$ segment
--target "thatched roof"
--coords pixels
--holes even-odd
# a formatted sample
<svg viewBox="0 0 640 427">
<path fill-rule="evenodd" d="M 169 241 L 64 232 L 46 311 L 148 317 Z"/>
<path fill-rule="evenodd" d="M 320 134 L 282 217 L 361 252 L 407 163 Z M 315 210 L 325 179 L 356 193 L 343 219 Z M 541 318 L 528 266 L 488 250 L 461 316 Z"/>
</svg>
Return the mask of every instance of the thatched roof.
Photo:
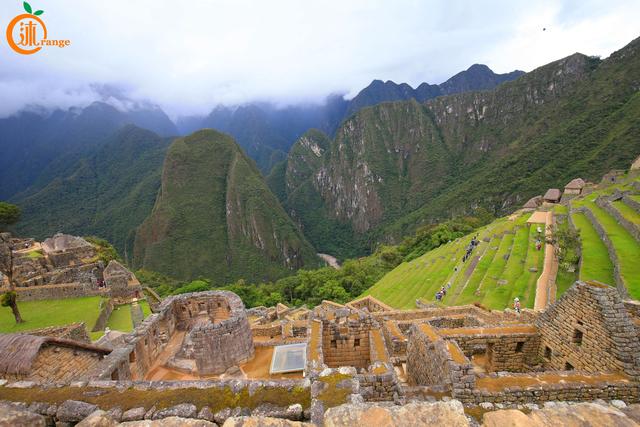
<svg viewBox="0 0 640 427">
<path fill-rule="evenodd" d="M 29 375 L 34 361 L 43 345 L 55 345 L 63 347 L 75 348 L 105 354 L 109 354 L 112 350 L 105 348 L 96 346 L 71 340 L 42 336 L 37 336 L 25 334 L 0 334 L 0 377 L 7 375 L 16 376 L 21 375 Z"/>
<path fill-rule="evenodd" d="M 565 187 L 565 189 L 578 190 L 582 190 L 586 184 L 584 180 L 580 178 L 576 178 L 569 182 Z"/>
<path fill-rule="evenodd" d="M 523 206 L 523 208 L 528 209 L 536 209 L 542 204 L 543 200 L 542 196 L 539 196 L 541 195 L 530 198 Z"/>
<path fill-rule="evenodd" d="M 130 276 L 131 272 L 125 267 L 116 260 L 111 260 L 108 265 L 104 270 L 103 274 L 106 279 L 111 277 L 120 276 Z"/>
<path fill-rule="evenodd" d="M 47 341 L 47 337 L 18 334 L 2 334 L 0 337 L 0 376 L 11 375 L 29 375 L 33 362 L 43 344 Z"/>
<path fill-rule="evenodd" d="M 561 196 L 561 193 L 559 189 L 550 189 L 545 193 L 544 197 L 544 201 L 555 201 L 560 200 Z"/>
</svg>

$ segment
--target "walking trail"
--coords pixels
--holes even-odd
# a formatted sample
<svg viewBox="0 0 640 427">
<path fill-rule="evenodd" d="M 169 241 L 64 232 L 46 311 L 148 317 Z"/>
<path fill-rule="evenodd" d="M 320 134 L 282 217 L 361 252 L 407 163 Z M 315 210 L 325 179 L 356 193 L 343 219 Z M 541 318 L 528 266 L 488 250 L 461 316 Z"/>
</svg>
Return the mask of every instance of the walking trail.
<svg viewBox="0 0 640 427">
<path fill-rule="evenodd" d="M 555 255 L 555 249 L 554 245 L 550 243 L 553 231 L 554 219 L 553 212 L 535 212 L 529 220 L 528 223 L 537 222 L 544 222 L 545 226 L 545 254 L 543 271 L 537 281 L 534 309 L 538 311 L 542 311 L 550 304 L 555 302 L 556 288 L 556 277 L 558 269 L 558 261 Z"/>
</svg>

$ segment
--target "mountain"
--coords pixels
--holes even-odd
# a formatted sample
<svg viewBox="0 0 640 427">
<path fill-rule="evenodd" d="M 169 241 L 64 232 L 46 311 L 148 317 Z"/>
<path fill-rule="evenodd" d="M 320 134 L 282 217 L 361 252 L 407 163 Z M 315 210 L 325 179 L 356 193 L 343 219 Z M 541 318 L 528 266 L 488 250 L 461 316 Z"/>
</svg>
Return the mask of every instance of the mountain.
<svg viewBox="0 0 640 427">
<path fill-rule="evenodd" d="M 397 84 L 392 81 L 375 80 L 368 86 L 361 91 L 350 101 L 346 111 L 345 117 L 353 114 L 363 108 L 384 102 L 414 99 L 420 103 L 443 95 L 448 95 L 470 91 L 491 89 L 507 81 L 514 80 L 526 73 L 518 70 L 504 74 L 495 74 L 488 66 L 480 64 L 474 64 L 470 68 L 455 75 L 440 85 L 422 83 L 415 89 L 405 83 Z"/>
<path fill-rule="evenodd" d="M 640 48 L 639 39 L 602 61 L 578 53 L 544 66 L 493 89 L 443 96 L 420 103 L 414 100 L 379 104 L 359 111 L 344 122 L 333 140 L 319 144 L 320 150 L 307 150 L 308 142 L 300 139 L 292 149 L 285 168 L 290 178 L 280 192 L 286 207 L 307 232 L 320 227 L 327 221 L 337 221 L 352 231 L 354 238 L 333 255 L 352 252 L 354 243 L 364 254 L 375 242 L 395 240 L 413 231 L 418 225 L 472 212 L 481 207 L 497 214 L 507 213 L 544 188 L 561 187 L 576 176 L 596 180 L 609 169 L 626 167 L 640 151 Z M 308 234 L 310 240 L 321 252 L 329 245 L 331 236 Z M 310 168 L 300 175 L 288 172 L 302 170 L 300 164 Z M 302 210 L 295 206 L 314 206 L 313 212 Z"/>
<path fill-rule="evenodd" d="M 41 110 L 25 111 L 0 120 L 0 199 L 8 199 L 28 189 L 32 191 L 41 189 L 54 179 L 68 175 L 79 159 L 98 148 L 107 138 L 126 124 L 136 124 L 166 136 L 174 135 L 177 130 L 166 114 L 156 107 L 150 107 L 129 111 L 123 111 L 103 102 L 96 102 L 84 108 L 74 108 L 49 112 Z"/>
<path fill-rule="evenodd" d="M 135 240 L 134 262 L 136 266 L 168 274 L 181 279 L 208 277 L 221 284 L 242 278 L 249 280 L 268 280 L 283 276 L 292 270 L 307 266 L 313 267 L 319 265 L 313 248 L 302 235 L 269 189 L 256 166 L 230 136 L 211 130 L 203 130 L 173 141 L 164 160 L 160 189 L 153 210 L 138 229 Z"/>
<path fill-rule="evenodd" d="M 440 85 L 420 84 L 415 90 L 405 83 L 399 84 L 389 81 L 375 80 L 350 101 L 339 95 L 329 95 L 322 104 L 304 104 L 282 107 L 267 103 L 252 103 L 233 108 L 222 106 L 216 107 L 207 117 L 181 117 L 177 124 L 181 134 L 187 134 L 202 128 L 212 128 L 232 135 L 255 162 L 266 176 L 276 164 L 285 159 L 292 144 L 309 129 L 314 128 L 321 130 L 332 137 L 344 119 L 354 114 L 364 107 L 375 105 L 383 102 L 414 99 L 421 102 L 443 95 L 472 90 L 490 89 L 506 81 L 512 80 L 525 73 L 520 71 L 504 74 L 495 74 L 485 65 L 476 64 Z"/>
<path fill-rule="evenodd" d="M 151 211 L 160 185 L 160 176 L 163 159 L 171 140 L 132 125 L 127 125 L 109 138 L 93 153 L 78 160 L 68 175 L 56 178 L 40 190 L 15 200 L 23 211 L 22 220 L 16 225 L 16 232 L 41 239 L 57 232 L 64 232 L 76 235 L 94 235 L 107 239 L 126 257 L 131 256 L 135 230 Z"/>
</svg>

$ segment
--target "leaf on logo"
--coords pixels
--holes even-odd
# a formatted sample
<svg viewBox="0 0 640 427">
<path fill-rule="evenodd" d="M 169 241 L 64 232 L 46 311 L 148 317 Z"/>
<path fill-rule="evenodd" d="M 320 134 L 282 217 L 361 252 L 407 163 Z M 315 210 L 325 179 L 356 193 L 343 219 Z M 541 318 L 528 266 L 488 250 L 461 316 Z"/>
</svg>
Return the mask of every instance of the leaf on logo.
<svg viewBox="0 0 640 427">
<path fill-rule="evenodd" d="M 37 16 L 41 15 L 45 12 L 43 10 L 39 10 L 33 13 L 33 14 Z"/>
<path fill-rule="evenodd" d="M 25 1 L 24 3 L 23 1 L 23 4 L 24 8 L 27 13 L 32 13 L 32 9 L 30 5 L 30 4 Z"/>
</svg>

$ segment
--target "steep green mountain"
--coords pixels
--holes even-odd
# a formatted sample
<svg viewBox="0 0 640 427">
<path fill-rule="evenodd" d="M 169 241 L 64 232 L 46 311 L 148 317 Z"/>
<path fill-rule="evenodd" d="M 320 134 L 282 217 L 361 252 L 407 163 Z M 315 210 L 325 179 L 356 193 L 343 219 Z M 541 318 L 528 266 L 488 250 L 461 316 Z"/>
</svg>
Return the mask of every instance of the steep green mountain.
<svg viewBox="0 0 640 427">
<path fill-rule="evenodd" d="M 249 280 L 267 280 L 277 278 L 304 266 L 312 267 L 318 265 L 314 250 L 287 215 L 261 176 L 259 170 L 230 136 L 211 130 L 201 130 L 189 136 L 175 140 L 169 148 L 164 163 L 160 188 L 154 208 L 138 230 L 135 239 L 134 262 L 136 266 L 184 279 L 207 277 L 218 283 L 223 283 L 241 278 Z"/>
<path fill-rule="evenodd" d="M 39 191 L 16 200 L 23 212 L 22 219 L 17 225 L 17 233 L 42 239 L 59 231 L 79 235 L 95 235 L 107 239 L 126 257 L 131 255 L 135 229 L 151 211 L 160 185 L 160 172 L 165 153 L 170 141 L 149 131 L 128 125 L 108 139 L 96 152 L 77 161 L 69 174 L 55 179 Z"/>
<path fill-rule="evenodd" d="M 439 97 L 421 104 L 414 101 L 387 103 L 364 109 L 345 121 L 321 155 L 307 151 L 302 162 L 294 146 L 289 157 L 287 171 L 302 163 L 309 165 L 311 170 L 285 183 L 285 205 L 292 212 L 292 194 L 300 188 L 307 188 L 306 198 L 297 205 L 319 207 L 312 212 L 296 211 L 297 219 L 308 230 L 325 221 L 336 221 L 352 230 L 357 239 L 349 241 L 365 251 L 367 242 L 394 240 L 415 230 L 417 225 L 471 212 L 482 206 L 496 214 L 506 213 L 546 187 L 560 187 L 577 175 L 594 180 L 610 169 L 626 167 L 640 151 L 640 48 L 640 40 L 636 40 L 604 61 L 577 54 L 549 64 L 491 90 Z M 328 237 L 310 234 L 309 239 L 321 250 L 328 244 Z M 321 209 L 325 210 L 320 220 L 314 218 Z M 343 246 L 337 255 L 348 251 Z"/>
</svg>

